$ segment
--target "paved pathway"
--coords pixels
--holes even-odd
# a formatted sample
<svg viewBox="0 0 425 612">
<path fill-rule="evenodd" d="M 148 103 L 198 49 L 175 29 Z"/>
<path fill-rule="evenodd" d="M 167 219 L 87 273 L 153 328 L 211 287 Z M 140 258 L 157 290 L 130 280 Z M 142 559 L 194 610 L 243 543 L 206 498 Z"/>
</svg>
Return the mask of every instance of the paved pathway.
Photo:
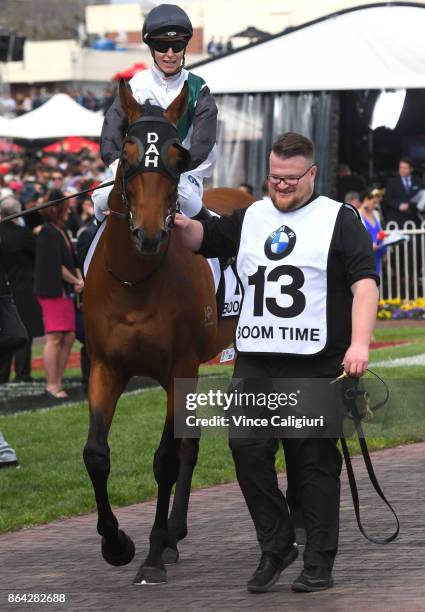
<svg viewBox="0 0 425 612">
<path fill-rule="evenodd" d="M 385 491 L 394 503 L 401 521 L 401 534 L 396 542 L 386 546 L 371 545 L 358 533 L 345 474 L 342 497 L 340 550 L 334 571 L 335 587 L 327 592 L 312 594 L 293 594 L 289 586 L 302 567 L 301 558 L 283 574 L 272 592 L 259 595 L 248 594 L 244 586 L 259 558 L 251 522 L 237 484 L 224 485 L 194 492 L 191 503 L 189 537 L 181 546 L 181 562 L 169 568 L 167 585 L 145 587 L 131 585 L 132 579 L 146 553 L 148 535 L 154 512 L 153 501 L 117 510 L 121 525 L 136 541 L 136 558 L 129 566 L 114 568 L 105 564 L 100 555 L 100 544 L 95 528 L 96 520 L 93 514 L 0 536 L 1 579 L 0 610 L 54 610 L 128 612 L 181 612 L 286 611 L 353 612 L 425 611 L 425 497 L 424 493 L 425 443 L 378 452 L 374 454 L 374 465 Z M 365 524 L 379 536 L 393 527 L 390 515 L 372 491 L 360 459 L 354 461 L 357 470 Z M 9 604 L 8 593 L 65 593 L 65 604 Z"/>
</svg>

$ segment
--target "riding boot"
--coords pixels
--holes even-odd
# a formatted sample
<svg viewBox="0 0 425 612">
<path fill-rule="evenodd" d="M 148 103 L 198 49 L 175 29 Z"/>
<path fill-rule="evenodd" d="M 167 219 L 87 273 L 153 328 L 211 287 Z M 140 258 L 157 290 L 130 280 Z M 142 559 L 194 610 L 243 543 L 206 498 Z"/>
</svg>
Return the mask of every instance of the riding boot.
<svg viewBox="0 0 425 612">
<path fill-rule="evenodd" d="M 201 209 L 192 219 L 198 221 L 205 221 L 209 220 L 213 218 L 213 216 L 209 210 L 203 205 Z"/>
</svg>

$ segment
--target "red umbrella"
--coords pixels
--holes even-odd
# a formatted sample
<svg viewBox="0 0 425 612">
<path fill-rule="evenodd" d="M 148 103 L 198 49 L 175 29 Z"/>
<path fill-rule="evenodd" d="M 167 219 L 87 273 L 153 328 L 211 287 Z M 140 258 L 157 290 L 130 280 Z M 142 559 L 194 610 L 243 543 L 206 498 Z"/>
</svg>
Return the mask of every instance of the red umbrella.
<svg viewBox="0 0 425 612">
<path fill-rule="evenodd" d="M 43 148 L 43 151 L 49 153 L 59 153 L 63 152 L 74 153 L 79 153 L 83 149 L 87 149 L 93 153 L 98 153 L 100 148 L 98 143 L 88 139 L 81 137 L 68 137 L 53 143 Z"/>
<path fill-rule="evenodd" d="M 0 139 L 0 152 L 11 153 L 18 153 L 24 151 L 23 147 L 20 146 L 12 142 L 6 140 Z"/>
<path fill-rule="evenodd" d="M 148 69 L 148 66 L 144 63 L 135 63 L 134 65 L 127 69 L 123 71 L 117 73 L 113 76 L 113 80 L 119 80 L 122 78 L 128 80 L 129 80 L 138 72 Z"/>
</svg>

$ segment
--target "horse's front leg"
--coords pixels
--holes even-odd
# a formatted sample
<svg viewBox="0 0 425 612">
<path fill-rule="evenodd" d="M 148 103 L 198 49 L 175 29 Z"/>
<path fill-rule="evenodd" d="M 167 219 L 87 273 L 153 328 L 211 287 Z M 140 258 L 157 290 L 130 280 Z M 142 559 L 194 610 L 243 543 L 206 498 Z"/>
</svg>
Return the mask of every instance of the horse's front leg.
<svg viewBox="0 0 425 612">
<path fill-rule="evenodd" d="M 118 399 L 124 389 L 127 382 L 103 364 L 95 362 L 92 366 L 89 383 L 89 396 L 90 419 L 88 438 L 83 453 L 85 465 L 93 485 L 96 500 L 98 515 L 97 531 L 102 537 L 102 556 L 109 564 L 117 566 L 127 564 L 133 559 L 135 552 L 134 543 L 123 531 L 119 530 L 118 522 L 110 506 L 107 489 L 107 482 L 110 470 L 110 456 L 108 442 L 108 435 Z"/>
<path fill-rule="evenodd" d="M 167 581 L 166 570 L 162 557 L 164 551 L 168 544 L 168 534 L 167 519 L 172 488 L 177 479 L 179 469 L 178 448 L 179 440 L 174 439 L 173 400 L 173 390 L 168 391 L 167 416 L 159 447 L 155 453 L 153 466 L 155 479 L 158 485 L 158 493 L 155 520 L 151 531 L 149 551 L 134 580 L 134 584 L 159 584 Z"/>
<path fill-rule="evenodd" d="M 187 519 L 189 502 L 193 472 L 197 462 L 199 446 L 199 438 L 182 438 L 179 450 L 180 465 L 178 477 L 176 484 L 174 498 L 172 508 L 168 522 L 168 546 L 163 555 L 164 563 L 168 564 L 177 563 L 179 556 L 177 545 L 178 542 L 186 537 L 187 533 Z"/>
</svg>

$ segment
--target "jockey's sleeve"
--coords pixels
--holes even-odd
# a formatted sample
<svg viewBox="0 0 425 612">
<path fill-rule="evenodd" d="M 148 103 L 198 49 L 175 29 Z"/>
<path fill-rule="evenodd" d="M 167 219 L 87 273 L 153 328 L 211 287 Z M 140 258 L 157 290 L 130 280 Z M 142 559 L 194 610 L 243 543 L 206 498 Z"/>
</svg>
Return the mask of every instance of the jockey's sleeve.
<svg viewBox="0 0 425 612">
<path fill-rule="evenodd" d="M 126 121 L 126 117 L 121 107 L 119 96 L 117 96 L 105 115 L 104 122 L 102 128 L 100 144 L 100 154 L 102 159 L 106 166 L 109 166 L 114 160 L 120 158 L 123 140 L 122 127 Z"/>
<path fill-rule="evenodd" d="M 195 109 L 193 121 L 193 132 L 191 138 L 190 152 L 192 160 L 191 169 L 195 168 L 205 161 L 216 143 L 217 131 L 217 107 L 214 99 L 208 87 L 204 86 L 199 95 Z"/>
<path fill-rule="evenodd" d="M 202 243 L 198 253 L 208 258 L 215 257 L 233 257 L 237 255 L 240 241 L 242 225 L 245 213 L 248 207 L 236 210 L 230 215 L 224 215 L 220 217 L 214 217 L 202 223 L 204 231 L 204 235 Z"/>
</svg>

